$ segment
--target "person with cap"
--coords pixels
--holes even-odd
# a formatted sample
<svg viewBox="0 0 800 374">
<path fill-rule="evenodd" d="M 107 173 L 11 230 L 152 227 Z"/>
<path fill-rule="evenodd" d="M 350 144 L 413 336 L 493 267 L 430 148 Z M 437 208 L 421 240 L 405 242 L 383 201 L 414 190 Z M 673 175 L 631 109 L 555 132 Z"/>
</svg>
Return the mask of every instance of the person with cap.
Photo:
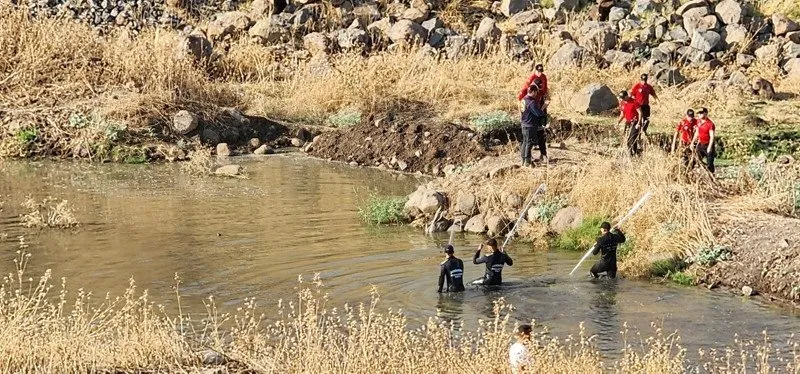
<svg viewBox="0 0 800 374">
<path fill-rule="evenodd" d="M 462 260 L 454 256 L 454 247 L 449 244 L 445 246 L 444 251 L 446 255 L 445 261 L 441 263 L 440 268 L 441 268 L 439 277 L 437 293 L 443 292 L 443 287 L 446 281 L 448 287 L 444 288 L 445 292 L 461 292 L 465 290 L 463 279 L 464 266 Z"/>
<path fill-rule="evenodd" d="M 708 118 L 708 109 L 704 107 L 698 111 L 698 120 L 696 130 L 691 144 L 697 144 L 696 149 L 697 155 L 701 160 L 705 158 L 707 170 L 713 174 L 714 174 L 715 170 L 714 160 L 716 155 L 715 150 L 715 124 Z"/>
<path fill-rule="evenodd" d="M 537 96 L 540 89 L 535 80 L 529 87 L 527 96 L 522 101 L 524 108 L 521 114 L 521 125 L 523 137 L 520 150 L 523 166 L 531 166 L 531 151 L 535 140 L 538 144 L 540 156 L 537 160 L 543 159 L 547 162 L 547 156 L 545 132 L 545 110 L 547 106 L 546 102 L 542 108 L 537 100 Z"/>
<path fill-rule="evenodd" d="M 541 63 L 535 65 L 534 71 L 524 84 L 517 97 L 520 102 L 527 96 L 529 88 L 534 82 L 538 80 L 537 84 L 539 87 L 539 91 L 536 98 L 539 103 L 540 107 L 544 105 L 549 93 L 547 77 L 544 73 L 543 65 Z"/>
<path fill-rule="evenodd" d="M 624 243 L 626 239 L 623 232 L 616 225 L 612 228 L 609 222 L 602 222 L 600 228 L 601 235 L 597 238 L 592 255 L 602 254 L 600 260 L 591 268 L 590 272 L 593 278 L 599 278 L 599 274 L 605 272 L 609 278 L 616 278 L 617 268 L 617 245 Z"/>
<path fill-rule="evenodd" d="M 513 374 L 526 372 L 531 364 L 531 357 L 528 348 L 531 343 L 532 326 L 528 324 L 523 324 L 518 327 L 516 337 L 516 342 L 512 344 L 509 350 L 509 361 Z"/>
<path fill-rule="evenodd" d="M 474 255 L 473 260 L 473 264 L 485 264 L 486 270 L 484 277 L 478 284 L 495 286 L 502 284 L 502 271 L 505 265 L 513 266 L 513 262 L 512 258 L 498 248 L 496 239 L 492 238 L 484 243 L 492 249 L 492 255 L 480 256 L 484 244 L 480 245 Z"/>
<path fill-rule="evenodd" d="M 642 74 L 640 77 L 640 81 L 633 85 L 630 94 L 641 108 L 642 116 L 642 130 L 645 135 L 648 127 L 651 112 L 650 103 L 650 96 L 657 100 L 659 100 L 654 89 L 648 82 L 648 74 Z"/>
<path fill-rule="evenodd" d="M 683 165 L 688 167 L 690 159 L 692 156 L 693 151 L 691 146 L 697 124 L 697 120 L 693 109 L 688 109 L 684 118 L 677 125 L 672 142 L 671 151 L 673 154 L 676 150 L 678 139 L 680 139 L 680 147 L 682 155 Z"/>
<path fill-rule="evenodd" d="M 641 153 L 640 140 L 642 113 L 641 109 L 637 103 L 625 90 L 619 93 L 620 103 L 620 116 L 618 121 L 618 125 L 624 121 L 623 133 L 627 130 L 627 147 L 631 156 L 637 155 Z"/>
</svg>

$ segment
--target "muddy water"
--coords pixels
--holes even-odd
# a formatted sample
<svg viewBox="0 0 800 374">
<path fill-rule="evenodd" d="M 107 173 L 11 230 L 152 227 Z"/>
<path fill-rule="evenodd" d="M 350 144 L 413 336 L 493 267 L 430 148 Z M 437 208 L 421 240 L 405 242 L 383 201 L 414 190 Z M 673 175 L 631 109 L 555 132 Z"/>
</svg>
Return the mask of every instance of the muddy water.
<svg viewBox="0 0 800 374">
<path fill-rule="evenodd" d="M 9 235 L 0 245 L 0 272 L 12 271 L 18 235 L 26 235 L 33 257 L 30 268 L 34 275 L 51 268 L 56 278 L 67 277 L 69 285 L 101 293 L 120 293 L 134 277 L 139 287 L 149 289 L 158 302 L 173 304 L 174 273 L 182 277 L 183 304 L 202 313 L 201 299 L 213 294 L 223 310 L 232 311 L 244 298 L 254 297 L 264 306 L 294 295 L 298 274 L 308 278 L 319 272 L 334 303 L 365 301 L 372 286 L 378 289 L 384 307 L 402 308 L 415 323 L 434 317 L 460 322 L 472 329 L 478 319 L 490 316 L 493 302 L 502 296 L 516 307 L 516 318 L 527 321 L 534 319 L 556 335 L 575 334 L 582 320 L 589 334 L 599 334 L 597 344 L 610 357 L 621 349 L 620 333 L 626 323 L 632 331 L 650 336 L 652 322 L 681 333 L 683 345 L 691 350 L 731 345 L 736 337 L 758 340 L 765 329 L 778 346 L 800 328 L 800 318 L 789 310 L 702 289 L 666 286 L 623 280 L 614 283 L 592 282 L 582 276 L 571 278 L 566 276 L 581 255 L 573 253 L 533 253 L 523 244 L 512 244 L 508 251 L 516 263 L 503 272 L 509 286 L 497 292 L 471 288 L 459 296 L 443 296 L 435 293 L 440 256 L 438 249 L 447 241 L 447 235 L 429 238 L 412 229 L 391 227 L 370 228 L 359 223 L 355 206 L 373 189 L 382 194 L 407 194 L 418 182 L 415 178 L 357 169 L 291 156 L 273 156 L 259 159 L 238 159 L 246 166 L 250 179 L 194 178 L 181 173 L 175 165 L 120 166 L 61 163 L 4 163 L 0 172 L 0 194 L 6 203 L 0 217 L 0 231 Z M 20 203 L 27 194 L 40 198 L 50 196 L 67 199 L 75 206 L 81 227 L 74 231 L 32 230 L 19 228 Z M 480 238 L 473 236 L 456 236 L 457 255 L 467 261 L 467 279 L 480 278 L 483 268 L 468 262 Z"/>
</svg>

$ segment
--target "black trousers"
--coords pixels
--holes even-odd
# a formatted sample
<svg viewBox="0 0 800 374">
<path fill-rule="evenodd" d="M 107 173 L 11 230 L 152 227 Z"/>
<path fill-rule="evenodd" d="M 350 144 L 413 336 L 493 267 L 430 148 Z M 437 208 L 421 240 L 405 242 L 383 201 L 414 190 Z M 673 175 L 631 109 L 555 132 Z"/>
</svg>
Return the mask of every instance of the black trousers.
<svg viewBox="0 0 800 374">
<path fill-rule="evenodd" d="M 542 128 L 537 129 L 536 127 L 522 127 L 523 140 L 521 146 L 521 155 L 523 162 L 530 161 L 532 148 L 535 141 L 538 146 L 541 156 L 547 156 L 546 143 L 546 137 L 545 130 Z"/>
<path fill-rule="evenodd" d="M 643 128 L 642 129 L 646 135 L 649 124 L 649 121 L 651 113 L 651 109 L 649 104 L 645 104 L 640 107 L 642 114 L 642 124 Z"/>
<path fill-rule="evenodd" d="M 590 271 L 593 277 L 598 278 L 600 273 L 605 272 L 611 278 L 616 278 L 617 268 L 616 261 L 604 260 L 600 259 L 595 265 L 593 265 Z"/>
<path fill-rule="evenodd" d="M 641 128 L 637 128 L 636 121 L 629 121 L 627 124 L 628 130 L 627 147 L 631 156 L 635 156 L 641 154 L 642 150 L 641 141 Z"/>
<path fill-rule="evenodd" d="M 708 144 L 698 144 L 696 149 L 698 157 L 701 159 L 705 159 L 706 163 L 706 168 L 713 174 L 715 171 L 714 161 L 716 156 L 714 147 L 712 147 L 711 152 L 708 152 Z"/>
</svg>

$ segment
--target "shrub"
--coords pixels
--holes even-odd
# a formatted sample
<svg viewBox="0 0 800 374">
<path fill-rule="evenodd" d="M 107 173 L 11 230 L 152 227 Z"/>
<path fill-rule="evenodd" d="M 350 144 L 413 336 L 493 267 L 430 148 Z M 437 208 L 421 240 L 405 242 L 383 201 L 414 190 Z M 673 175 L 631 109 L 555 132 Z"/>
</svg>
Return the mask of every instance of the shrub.
<svg viewBox="0 0 800 374">
<path fill-rule="evenodd" d="M 361 112 L 359 110 L 351 108 L 345 108 L 340 110 L 336 113 L 332 115 L 328 118 L 328 123 L 333 126 L 339 128 L 344 128 L 356 125 L 360 123 L 362 118 Z"/>
<path fill-rule="evenodd" d="M 403 208 L 407 200 L 405 197 L 382 197 L 375 195 L 370 195 L 366 202 L 360 207 L 358 213 L 362 220 L 369 224 L 381 224 L 402 223 L 406 220 L 403 214 Z"/>
<path fill-rule="evenodd" d="M 599 226 L 605 219 L 602 217 L 595 216 L 586 218 L 579 227 L 566 230 L 556 238 L 553 244 L 553 247 L 560 250 L 579 251 L 587 249 L 592 245 L 593 245 L 599 233 Z"/>
<path fill-rule="evenodd" d="M 694 280 L 693 280 L 692 276 L 689 275 L 681 271 L 682 272 L 676 272 L 671 274 L 670 279 L 675 283 L 684 286 L 690 286 L 694 284 Z"/>
<path fill-rule="evenodd" d="M 651 277 L 669 277 L 670 275 L 684 270 L 687 264 L 683 261 L 679 259 L 673 257 L 671 258 L 655 261 L 651 263 L 650 268 L 650 273 Z"/>
<path fill-rule="evenodd" d="M 517 123 L 507 112 L 501 111 L 495 111 L 476 115 L 470 117 L 470 124 L 472 128 L 481 133 L 486 133 L 497 130 L 503 130 L 517 125 Z"/>
<path fill-rule="evenodd" d="M 35 128 L 30 128 L 26 129 L 21 129 L 17 134 L 17 138 L 21 144 L 26 145 L 35 141 L 38 135 L 38 134 Z"/>
<path fill-rule="evenodd" d="M 694 258 L 695 262 L 703 266 L 712 266 L 718 262 L 723 261 L 730 259 L 731 255 L 730 250 L 726 247 L 718 245 L 715 245 L 711 247 L 706 247 L 701 249 Z"/>
<path fill-rule="evenodd" d="M 562 197 L 558 197 L 554 199 L 547 201 L 543 201 L 538 204 L 534 207 L 533 216 L 528 218 L 531 220 L 537 220 L 544 223 L 549 223 L 558 211 L 566 206 L 566 199 Z"/>
<path fill-rule="evenodd" d="M 30 212 L 21 216 L 21 224 L 26 227 L 31 228 L 70 228 L 78 225 L 78 221 L 74 215 L 74 211 L 65 199 L 59 202 L 54 198 L 49 197 L 39 202 L 28 196 L 22 206 Z"/>
<path fill-rule="evenodd" d="M 626 242 L 618 246 L 617 255 L 619 260 L 623 260 L 627 257 L 632 253 L 635 246 L 635 239 L 631 237 L 626 237 Z"/>
</svg>

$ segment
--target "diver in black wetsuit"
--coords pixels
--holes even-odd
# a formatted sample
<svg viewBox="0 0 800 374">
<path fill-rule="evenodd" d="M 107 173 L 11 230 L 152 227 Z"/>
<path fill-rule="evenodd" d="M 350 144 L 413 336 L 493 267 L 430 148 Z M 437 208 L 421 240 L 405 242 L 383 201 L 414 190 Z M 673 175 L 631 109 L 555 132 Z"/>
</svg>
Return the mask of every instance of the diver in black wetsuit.
<svg viewBox="0 0 800 374">
<path fill-rule="evenodd" d="M 590 269 L 591 275 L 595 278 L 599 278 L 599 273 L 606 272 L 609 278 L 615 278 L 617 270 L 616 254 L 618 245 L 625 242 L 626 238 L 617 225 L 612 228 L 608 222 L 603 222 L 600 227 L 601 235 L 597 240 L 594 248 L 593 255 L 601 254 L 601 259 Z"/>
<path fill-rule="evenodd" d="M 490 255 L 481 257 L 480 253 L 484 244 L 480 245 L 474 255 L 473 262 L 475 264 L 486 263 L 486 272 L 484 278 L 480 281 L 479 281 L 474 284 L 489 285 L 494 286 L 502 284 L 502 272 L 504 265 L 513 266 L 513 261 L 510 256 L 500 251 L 497 245 L 497 241 L 494 239 L 489 239 L 485 244 L 493 249 L 493 253 Z"/>
<path fill-rule="evenodd" d="M 441 293 L 446 279 L 447 281 L 447 287 L 445 292 L 461 292 L 465 290 L 463 282 L 463 269 L 464 271 L 463 261 L 454 256 L 454 248 L 452 245 L 448 244 L 445 248 L 447 259 L 441 263 L 441 269 L 438 284 L 438 288 L 437 292 Z"/>
</svg>

